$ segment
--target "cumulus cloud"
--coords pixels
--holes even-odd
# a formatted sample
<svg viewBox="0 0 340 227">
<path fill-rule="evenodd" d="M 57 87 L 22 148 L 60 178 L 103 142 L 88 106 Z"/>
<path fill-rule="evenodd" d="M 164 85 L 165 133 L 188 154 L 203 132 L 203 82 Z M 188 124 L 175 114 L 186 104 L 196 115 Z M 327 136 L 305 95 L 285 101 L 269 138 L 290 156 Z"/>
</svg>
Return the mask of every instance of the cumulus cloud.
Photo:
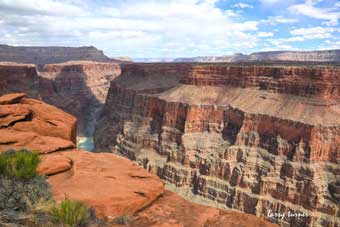
<svg viewBox="0 0 340 227">
<path fill-rule="evenodd" d="M 117 0 L 113 1 L 103 0 L 95 1 L 81 0 L 0 0 L 0 43 L 15 45 L 52 45 L 69 46 L 92 45 L 104 50 L 106 54 L 113 56 L 150 57 L 184 57 L 200 55 L 222 55 L 227 53 L 240 52 L 248 53 L 259 49 L 260 46 L 271 45 L 267 48 L 282 48 L 309 39 L 308 37 L 319 38 L 330 38 L 335 31 L 328 30 L 321 32 L 317 29 L 313 31 L 305 30 L 308 28 L 297 28 L 289 32 L 293 37 L 284 38 L 277 37 L 282 31 L 280 25 L 298 23 L 297 18 L 292 18 L 287 9 L 280 11 L 282 17 L 275 13 L 269 17 L 265 13 L 257 21 L 246 16 L 247 8 L 256 10 L 260 7 L 268 9 L 262 4 L 255 4 L 251 5 L 247 3 L 228 4 L 228 1 L 220 0 L 164 0 L 160 1 L 150 0 Z M 307 2 L 312 8 L 316 8 L 324 13 L 330 12 L 331 16 L 323 16 L 325 22 L 336 21 L 334 15 L 336 11 L 332 9 L 321 9 L 314 3 Z M 277 3 L 282 0 L 259 0 L 263 3 L 270 4 Z M 300 12 L 298 5 L 292 5 L 289 11 Z M 268 25 L 279 25 L 272 30 L 268 30 Z M 265 45 L 264 38 L 268 39 Z"/>
<path fill-rule="evenodd" d="M 30 0 L 0 0 L 0 12 L 4 13 L 8 12 L 12 12 L 17 14 L 26 15 L 44 15 L 67 16 L 83 16 L 87 14 L 83 9 L 75 5 L 60 2 L 51 0 L 38 0 L 34 1 Z"/>
<path fill-rule="evenodd" d="M 336 31 L 334 28 L 330 27 L 324 27 L 316 26 L 318 27 L 302 28 L 294 29 L 290 31 L 290 34 L 297 36 L 301 36 L 307 39 L 323 39 L 332 37 L 332 33 Z"/>
<path fill-rule="evenodd" d="M 257 21 L 243 21 L 239 19 L 235 20 L 229 11 L 215 7 L 217 0 L 193 0 L 145 1 L 121 0 L 108 3 L 104 6 L 96 6 L 81 0 L 74 1 L 32 0 L 0 0 L 0 12 L 2 13 L 0 27 L 0 43 L 28 45 L 67 45 L 71 46 L 86 45 L 94 45 L 104 50 L 111 55 L 134 55 L 165 56 L 183 56 L 204 54 L 208 52 L 220 54 L 226 51 L 233 51 L 246 50 L 256 45 L 257 38 L 252 36 L 252 32 L 258 30 Z"/>
<path fill-rule="evenodd" d="M 338 21 L 340 17 L 340 11 L 336 7 L 332 8 L 325 8 L 317 7 L 317 5 L 318 1 L 312 0 L 306 0 L 304 3 L 300 4 L 296 4 L 289 7 L 289 10 L 294 13 L 303 15 L 309 17 L 322 20 L 325 20 L 327 25 L 337 25 Z"/>
</svg>

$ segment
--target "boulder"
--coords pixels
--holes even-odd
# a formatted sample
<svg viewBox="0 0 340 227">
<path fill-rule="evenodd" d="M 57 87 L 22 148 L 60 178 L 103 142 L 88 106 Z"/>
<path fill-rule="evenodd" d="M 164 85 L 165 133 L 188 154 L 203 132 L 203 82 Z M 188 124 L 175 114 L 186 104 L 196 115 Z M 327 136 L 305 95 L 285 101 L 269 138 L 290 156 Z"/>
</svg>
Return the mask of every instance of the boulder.
<svg viewBox="0 0 340 227">
<path fill-rule="evenodd" d="M 18 149 L 25 148 L 43 153 L 47 153 L 76 147 L 75 146 L 76 140 L 76 125 L 77 119 L 71 115 L 66 113 L 61 110 L 40 101 L 33 99 L 24 98 L 25 94 L 21 93 L 17 93 L 0 96 L 0 153 L 9 149 Z"/>
</svg>

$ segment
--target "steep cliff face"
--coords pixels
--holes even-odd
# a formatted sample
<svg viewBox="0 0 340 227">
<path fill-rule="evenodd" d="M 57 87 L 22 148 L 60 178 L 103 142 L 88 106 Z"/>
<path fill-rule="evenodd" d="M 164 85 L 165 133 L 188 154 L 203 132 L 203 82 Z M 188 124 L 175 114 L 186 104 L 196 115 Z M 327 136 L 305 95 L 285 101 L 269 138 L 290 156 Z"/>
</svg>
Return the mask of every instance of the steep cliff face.
<svg viewBox="0 0 340 227">
<path fill-rule="evenodd" d="M 340 188 L 340 113 L 339 86 L 340 68 L 329 66 L 254 65 L 250 64 L 240 65 L 217 64 L 211 65 L 183 64 L 130 64 L 122 66 L 122 75 L 111 82 L 104 112 L 96 127 L 95 143 L 98 150 L 110 150 L 136 160 L 147 169 L 184 191 L 191 191 L 198 196 L 207 198 L 219 204 L 259 216 L 283 226 L 338 226 L 340 222 L 339 192 Z M 283 218 L 274 216 L 279 213 L 285 215 Z"/>
<path fill-rule="evenodd" d="M 0 62 L 0 95 L 16 92 L 23 92 L 27 93 L 31 97 L 38 97 L 39 76 L 38 77 L 35 65 L 27 64 L 19 64 L 7 62 Z"/>
<path fill-rule="evenodd" d="M 105 101 L 106 95 L 108 91 L 110 81 L 120 74 L 120 68 L 118 64 L 114 63 L 103 63 L 87 61 L 76 61 L 58 64 L 47 64 L 39 72 L 35 65 L 29 65 L 10 63 L 0 63 L 0 95 L 12 92 L 25 92 L 31 97 L 37 98 L 62 109 L 67 112 L 72 114 L 78 118 L 78 134 L 86 136 L 92 135 L 97 114 L 101 109 Z"/>
<path fill-rule="evenodd" d="M 39 64 L 60 63 L 68 61 L 77 60 L 103 61 L 109 61 L 109 58 L 103 54 L 103 51 L 99 50 L 94 47 L 45 47 L 21 46 L 16 46 L 0 45 L 0 61 L 8 61 L 22 63 Z"/>
<path fill-rule="evenodd" d="M 324 50 L 322 51 L 277 51 L 261 52 L 253 53 L 248 55 L 242 54 L 229 55 L 223 56 L 205 56 L 189 58 L 178 58 L 173 60 L 176 62 L 231 62 L 254 61 L 280 61 L 309 62 L 340 62 L 340 50 Z"/>
<path fill-rule="evenodd" d="M 120 68 L 118 64 L 114 63 L 105 63 L 82 61 L 77 61 L 73 62 L 70 62 L 58 64 L 49 64 L 45 65 L 39 74 L 40 78 L 39 94 L 43 100 L 60 108 L 72 114 L 78 118 L 79 135 L 88 136 L 92 135 L 94 128 L 95 120 L 98 113 L 101 109 L 104 103 L 109 88 L 110 82 L 120 74 Z"/>
</svg>

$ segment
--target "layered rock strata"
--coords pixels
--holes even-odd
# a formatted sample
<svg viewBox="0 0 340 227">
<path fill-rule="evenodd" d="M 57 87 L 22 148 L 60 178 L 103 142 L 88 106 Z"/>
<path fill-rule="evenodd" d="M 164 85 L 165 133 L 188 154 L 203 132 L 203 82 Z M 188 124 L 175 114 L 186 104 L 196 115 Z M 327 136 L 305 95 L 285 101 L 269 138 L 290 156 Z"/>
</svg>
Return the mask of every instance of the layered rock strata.
<svg viewBox="0 0 340 227">
<path fill-rule="evenodd" d="M 22 46 L 16 46 L 0 45 L 0 61 L 8 61 L 22 63 L 39 64 L 60 63 L 68 61 L 77 60 L 103 61 L 108 61 L 111 59 L 104 55 L 103 51 L 99 50 L 94 47 L 44 47 Z"/>
<path fill-rule="evenodd" d="M 109 82 L 120 74 L 120 68 L 118 64 L 114 63 L 105 63 L 85 61 L 76 61 L 57 64 L 47 64 L 38 71 L 36 66 L 32 65 L 9 63 L 0 63 L 0 95 L 12 92 L 25 92 L 31 97 L 39 99 L 52 105 L 54 105 L 75 116 L 78 118 L 78 135 L 89 136 L 93 133 L 96 116 L 103 106 L 109 87 Z"/>
<path fill-rule="evenodd" d="M 114 63 L 106 63 L 83 61 L 77 61 L 58 64 L 48 64 L 43 67 L 39 74 L 40 81 L 39 86 L 39 93 L 42 99 L 46 102 L 56 106 L 77 117 L 79 122 L 78 127 L 78 134 L 84 136 L 92 136 L 97 115 L 100 111 L 104 104 L 108 90 L 110 85 L 110 81 L 120 75 L 120 68 L 118 64 Z"/>
<path fill-rule="evenodd" d="M 233 62 L 256 61 L 260 62 L 263 61 L 279 61 L 302 62 L 340 62 L 340 52 L 339 48 L 334 50 L 309 51 L 280 51 L 258 52 L 247 55 L 245 54 L 238 54 L 222 56 L 204 56 L 189 58 L 179 58 L 172 60 L 175 62 Z"/>
<path fill-rule="evenodd" d="M 182 64 L 129 64 L 122 66 L 122 75 L 111 82 L 104 113 L 98 123 L 95 135 L 95 145 L 100 150 L 110 150 L 137 161 L 148 170 L 157 174 L 166 181 L 224 206 L 259 216 L 283 226 L 338 226 L 340 222 L 340 132 L 339 67 L 327 66 L 254 65 L 250 64 L 238 65 L 216 64 L 212 65 Z M 281 214 L 285 217 L 278 217 L 274 214 Z"/>
</svg>

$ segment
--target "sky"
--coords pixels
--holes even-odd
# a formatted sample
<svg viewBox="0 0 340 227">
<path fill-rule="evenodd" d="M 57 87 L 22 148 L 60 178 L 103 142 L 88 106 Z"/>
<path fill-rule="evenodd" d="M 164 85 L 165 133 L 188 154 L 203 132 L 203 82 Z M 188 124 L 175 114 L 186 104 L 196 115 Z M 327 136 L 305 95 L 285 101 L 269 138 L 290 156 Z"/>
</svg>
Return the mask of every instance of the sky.
<svg viewBox="0 0 340 227">
<path fill-rule="evenodd" d="M 340 49 L 340 0 L 259 0 L 255 1 L 247 0 L 240 1 L 228 0 L 94 0 L 0 0 L 0 44 L 31 46 L 94 46 L 102 50 L 110 57 L 123 56 L 134 58 L 164 58 L 206 56 L 218 56 L 239 53 L 247 54 L 260 51 L 285 50 L 307 50 Z"/>
</svg>

